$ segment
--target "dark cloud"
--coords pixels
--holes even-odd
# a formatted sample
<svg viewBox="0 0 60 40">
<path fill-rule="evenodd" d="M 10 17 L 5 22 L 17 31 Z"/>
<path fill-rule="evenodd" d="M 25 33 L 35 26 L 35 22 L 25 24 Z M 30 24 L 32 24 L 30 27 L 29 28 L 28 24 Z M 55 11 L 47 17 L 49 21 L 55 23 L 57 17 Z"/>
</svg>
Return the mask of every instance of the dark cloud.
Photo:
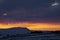
<svg viewBox="0 0 60 40">
<path fill-rule="evenodd" d="M 5 12 L 7 12 L 8 15 L 5 17 L 1 19 L 10 19 L 16 21 L 34 21 L 35 19 L 35 21 L 39 20 L 42 21 L 40 20 L 46 21 L 51 20 L 55 22 L 60 22 L 60 6 L 54 7 L 52 7 L 50 3 L 54 2 L 54 0 L 8 0 L 10 1 L 6 0 L 1 6 L 0 9 L 3 9 L 0 11 L 0 15 L 1 14 Z"/>
</svg>

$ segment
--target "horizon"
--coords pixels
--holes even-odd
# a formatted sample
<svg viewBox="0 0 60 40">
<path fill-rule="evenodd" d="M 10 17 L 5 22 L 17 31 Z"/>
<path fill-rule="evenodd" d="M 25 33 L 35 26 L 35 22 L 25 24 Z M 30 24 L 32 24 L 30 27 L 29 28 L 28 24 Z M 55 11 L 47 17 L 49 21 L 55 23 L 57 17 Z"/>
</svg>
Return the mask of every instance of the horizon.
<svg viewBox="0 0 60 40">
<path fill-rule="evenodd" d="M 22 22 L 20 23 L 16 23 L 4 24 L 0 24 L 1 28 L 0 26 L 0 29 L 7 29 L 15 27 L 19 27 L 28 28 L 30 30 L 44 30 L 51 31 L 49 30 L 55 31 L 60 30 L 60 24 L 52 23 L 53 24 L 49 23 L 33 23 L 29 22 L 31 23 L 26 22 Z"/>
</svg>

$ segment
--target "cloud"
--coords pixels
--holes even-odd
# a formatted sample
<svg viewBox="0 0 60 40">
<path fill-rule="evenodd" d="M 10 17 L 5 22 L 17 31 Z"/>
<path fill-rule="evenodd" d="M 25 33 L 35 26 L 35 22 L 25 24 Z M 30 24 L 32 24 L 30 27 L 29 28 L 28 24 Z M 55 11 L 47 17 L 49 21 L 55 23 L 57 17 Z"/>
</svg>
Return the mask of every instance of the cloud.
<svg viewBox="0 0 60 40">
<path fill-rule="evenodd" d="M 51 21 L 49 20 L 54 21 L 58 22 L 59 21 L 60 23 L 59 19 L 60 21 L 59 17 L 60 18 L 59 14 L 60 15 L 59 13 L 60 12 L 55 9 L 54 11 L 52 10 L 50 10 L 50 8 L 39 7 L 41 8 L 36 8 L 28 10 L 29 9 L 21 8 L 17 8 L 9 12 L 8 13 L 7 17 L 6 18 L 17 21 L 34 21 L 35 20 L 36 21 L 41 20 L 39 21 L 43 20 L 43 21 L 48 20 Z M 56 11 L 55 12 L 55 10 L 56 10 Z"/>
<path fill-rule="evenodd" d="M 26 1 L 22 0 L 24 1 L 19 0 L 15 1 L 17 0 L 9 0 L 11 1 L 7 1 L 3 6 L 5 7 L 1 7 L 4 9 L 5 12 L 7 9 L 8 13 L 7 11 L 8 15 L 2 19 L 8 19 L 18 21 L 34 21 L 35 20 L 36 21 L 41 20 L 39 21 L 44 20 L 42 21 L 48 20 L 57 21 L 55 22 L 59 21 L 60 23 L 59 19 L 60 21 L 60 10 L 59 12 L 60 8 L 60 7 L 55 8 L 54 6 L 54 8 L 49 6 L 52 6 L 48 3 L 53 2 L 51 1 L 44 0 L 46 1 L 42 0 L 38 1 L 40 0 L 35 1 L 37 0 L 29 0 L 31 1 L 25 0 Z"/>
</svg>

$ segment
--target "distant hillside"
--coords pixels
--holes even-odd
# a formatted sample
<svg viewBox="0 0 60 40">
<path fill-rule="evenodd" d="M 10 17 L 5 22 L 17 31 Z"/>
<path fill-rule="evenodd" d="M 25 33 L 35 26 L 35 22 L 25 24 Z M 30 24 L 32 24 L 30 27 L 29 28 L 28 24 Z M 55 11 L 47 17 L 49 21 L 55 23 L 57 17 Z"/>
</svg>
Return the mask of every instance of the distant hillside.
<svg viewBox="0 0 60 40">
<path fill-rule="evenodd" d="M 60 31 L 43 31 L 39 30 L 41 31 L 38 31 L 34 30 L 36 31 L 29 30 L 26 28 L 14 27 L 15 28 L 4 29 L 0 29 L 0 40 L 38 40 L 43 39 L 41 40 L 45 39 L 43 40 L 49 40 L 49 39 L 53 40 L 57 39 L 58 40 L 59 39 L 60 40 Z"/>
<path fill-rule="evenodd" d="M 28 33 L 33 34 L 37 33 L 40 34 L 45 34 L 54 33 L 58 34 L 59 33 L 60 35 L 60 31 L 43 31 L 39 30 L 41 31 L 35 31 L 37 30 L 33 31 L 26 28 L 18 27 L 13 27 L 15 28 L 4 29 L 0 29 L 0 34 L 5 35 L 9 34 L 10 35 L 21 34 L 30 34 Z"/>
<path fill-rule="evenodd" d="M 31 33 L 31 31 L 26 28 L 14 27 L 15 28 L 4 29 L 0 29 L 0 34 L 6 35 L 7 34 L 11 35 L 16 34 L 24 34 Z"/>
</svg>

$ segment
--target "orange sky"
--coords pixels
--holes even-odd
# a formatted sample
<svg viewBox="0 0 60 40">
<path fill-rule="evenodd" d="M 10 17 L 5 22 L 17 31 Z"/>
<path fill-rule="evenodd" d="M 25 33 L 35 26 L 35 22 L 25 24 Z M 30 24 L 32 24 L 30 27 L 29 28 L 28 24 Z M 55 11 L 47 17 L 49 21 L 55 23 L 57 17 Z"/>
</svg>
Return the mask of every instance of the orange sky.
<svg viewBox="0 0 60 40">
<path fill-rule="evenodd" d="M 31 30 L 50 30 L 48 31 L 53 30 L 53 31 L 56 30 L 60 30 L 60 23 L 37 23 L 25 22 L 16 22 L 14 23 L 8 23 L 10 24 L 4 23 L 0 23 L 0 28 L 3 29 L 15 27 L 25 27 Z"/>
</svg>

